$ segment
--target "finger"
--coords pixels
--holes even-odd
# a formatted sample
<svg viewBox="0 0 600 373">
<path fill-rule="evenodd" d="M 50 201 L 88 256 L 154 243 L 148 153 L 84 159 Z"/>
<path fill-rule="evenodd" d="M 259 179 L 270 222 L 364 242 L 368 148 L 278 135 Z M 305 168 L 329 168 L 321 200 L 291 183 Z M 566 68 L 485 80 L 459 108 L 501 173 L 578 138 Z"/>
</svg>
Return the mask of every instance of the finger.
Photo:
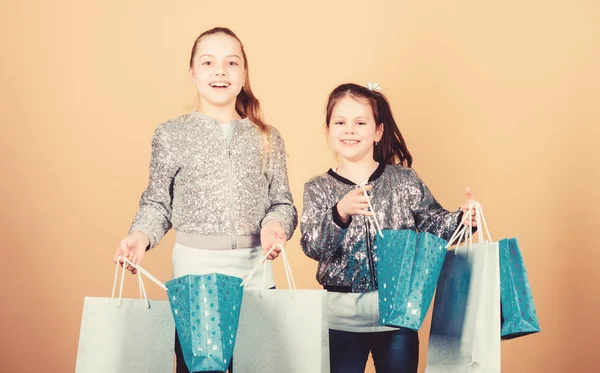
<svg viewBox="0 0 600 373">
<path fill-rule="evenodd" d="M 136 255 L 132 255 L 132 259 L 131 262 L 137 265 L 139 262 L 139 260 L 137 256 Z M 131 273 L 133 274 L 137 274 L 137 268 L 133 266 L 132 267 Z"/>
<path fill-rule="evenodd" d="M 374 212 L 363 209 L 356 209 L 353 215 L 373 216 L 373 213 Z"/>
<path fill-rule="evenodd" d="M 267 255 L 268 252 L 269 254 L 267 257 L 267 259 L 271 259 L 271 256 L 275 253 L 281 250 L 280 249 L 277 245 L 273 249 L 274 243 L 270 243 L 267 245 L 263 246 L 263 255 Z M 273 248 L 272 252 L 271 249 L 271 248 Z"/>
<path fill-rule="evenodd" d="M 120 265 L 122 268 L 126 268 L 125 258 L 128 256 L 124 253 L 120 253 L 118 260 Z"/>
<path fill-rule="evenodd" d="M 129 246 L 126 240 L 127 239 L 120 240 L 119 247 L 122 253 L 128 252 Z"/>
<path fill-rule="evenodd" d="M 115 253 L 113 257 L 113 263 L 116 264 L 119 259 L 120 255 L 121 255 L 120 250 L 120 248 L 118 248 Z"/>
<path fill-rule="evenodd" d="M 469 202 L 473 200 L 473 197 L 472 192 L 470 188 L 471 187 L 466 187 L 465 190 L 466 195 L 467 199 Z"/>
<path fill-rule="evenodd" d="M 364 192 L 365 189 L 368 192 L 372 190 L 372 185 L 367 185 L 364 187 L 364 191 L 362 187 L 358 187 L 354 190 L 354 194 L 357 195 L 362 195 L 366 194 Z"/>
<path fill-rule="evenodd" d="M 365 203 L 369 204 L 368 203 L 370 199 L 370 198 L 364 195 L 362 195 L 358 197 L 357 198 L 355 201 L 361 203 Z"/>
<path fill-rule="evenodd" d="M 128 253 L 126 257 L 127 257 L 128 261 L 131 262 L 133 261 L 133 255 L 132 253 Z M 127 265 L 127 270 L 131 271 L 135 268 L 132 266 L 131 266 L 128 262 Z"/>
</svg>

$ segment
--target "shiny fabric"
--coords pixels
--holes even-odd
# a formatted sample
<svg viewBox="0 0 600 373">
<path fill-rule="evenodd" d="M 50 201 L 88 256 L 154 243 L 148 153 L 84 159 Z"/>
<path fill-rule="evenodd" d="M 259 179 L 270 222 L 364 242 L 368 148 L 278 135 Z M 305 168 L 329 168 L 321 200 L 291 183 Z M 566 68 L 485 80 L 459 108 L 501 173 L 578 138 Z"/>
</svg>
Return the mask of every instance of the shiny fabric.
<svg viewBox="0 0 600 373">
<path fill-rule="evenodd" d="M 317 277 L 318 282 L 325 286 L 334 286 L 349 287 L 351 292 L 365 292 L 377 289 L 377 248 L 374 244 L 376 230 L 372 220 L 361 215 L 353 216 L 346 228 L 337 220 L 337 202 L 350 191 L 359 186 L 331 171 L 313 178 L 304 185 L 303 210 L 301 221 L 301 244 L 306 255 L 319 262 Z M 400 230 L 404 229 L 427 232 L 448 240 L 458 225 L 462 216 L 461 210 L 450 212 L 442 208 L 414 170 L 398 165 L 380 165 L 367 182 L 373 186 L 371 193 L 373 207 L 382 229 Z"/>
<path fill-rule="evenodd" d="M 170 120 L 158 126 L 153 136 L 149 183 L 141 198 L 138 212 L 129 231 L 139 231 L 147 235 L 150 240 L 150 248 L 155 246 L 171 227 L 179 231 L 202 235 L 236 235 L 241 236 L 259 234 L 262 225 L 273 219 L 280 220 L 289 240 L 297 224 L 297 215 L 289 188 L 283 139 L 275 128 L 270 128 L 270 145 L 263 150 L 263 138 L 258 127 L 246 119 L 232 121 L 233 135 L 229 145 L 224 138 L 217 122 L 195 111 Z"/>
</svg>

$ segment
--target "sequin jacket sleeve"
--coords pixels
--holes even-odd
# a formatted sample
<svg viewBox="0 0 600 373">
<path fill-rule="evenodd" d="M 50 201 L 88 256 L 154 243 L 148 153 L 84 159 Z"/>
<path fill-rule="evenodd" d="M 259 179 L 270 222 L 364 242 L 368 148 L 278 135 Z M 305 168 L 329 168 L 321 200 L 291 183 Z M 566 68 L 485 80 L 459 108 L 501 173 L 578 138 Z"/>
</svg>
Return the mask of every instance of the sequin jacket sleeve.
<svg viewBox="0 0 600 373">
<path fill-rule="evenodd" d="M 301 220 L 301 245 L 304 251 L 307 256 L 320 262 L 325 262 L 334 255 L 336 251 L 340 248 L 347 229 L 341 227 L 334 222 L 333 213 L 333 209 L 338 201 L 332 199 L 331 192 L 331 188 L 321 188 L 319 181 L 320 178 L 314 178 L 304 185 L 303 205 L 303 210 Z"/>
<path fill-rule="evenodd" d="M 441 206 L 424 183 L 413 169 L 410 169 L 415 185 L 420 191 L 411 202 L 411 207 L 417 230 L 423 232 L 428 232 L 449 241 L 462 216 L 462 211 L 447 211 Z"/>
<path fill-rule="evenodd" d="M 175 155 L 171 150 L 169 144 L 170 143 L 167 132 L 163 130 L 163 126 L 159 126 L 155 131 L 152 141 L 152 149 L 148 185 L 141 198 L 138 211 L 133 221 L 130 232 L 139 231 L 145 234 L 150 240 L 149 248 L 154 247 L 162 238 L 171 227 L 172 201 L 172 197 L 171 193 L 173 186 L 174 177 L 177 172 L 176 162 L 174 160 Z"/>
<path fill-rule="evenodd" d="M 317 280 L 323 286 L 350 287 L 352 292 L 357 293 L 377 290 L 377 234 L 372 219 L 361 215 L 353 216 L 346 229 L 334 222 L 333 206 L 347 193 L 357 187 L 354 183 L 340 177 L 331 170 L 327 173 L 313 178 L 305 184 L 302 216 L 300 224 L 302 236 L 301 244 L 306 255 L 318 261 Z M 461 211 L 448 211 L 443 209 L 414 170 L 397 165 L 381 165 L 368 181 L 372 186 L 371 199 L 376 218 L 383 229 L 424 231 L 448 239 L 459 224 Z"/>
<path fill-rule="evenodd" d="M 280 134 L 275 128 L 271 128 L 271 134 L 270 136 L 272 148 L 267 168 L 267 173 L 269 181 L 269 191 L 270 207 L 266 215 L 262 221 L 261 226 L 274 219 L 279 221 L 284 228 L 288 240 L 290 239 L 297 225 L 298 221 L 297 211 L 293 203 L 292 196 L 290 190 L 287 172 L 285 146 L 283 139 Z"/>
</svg>

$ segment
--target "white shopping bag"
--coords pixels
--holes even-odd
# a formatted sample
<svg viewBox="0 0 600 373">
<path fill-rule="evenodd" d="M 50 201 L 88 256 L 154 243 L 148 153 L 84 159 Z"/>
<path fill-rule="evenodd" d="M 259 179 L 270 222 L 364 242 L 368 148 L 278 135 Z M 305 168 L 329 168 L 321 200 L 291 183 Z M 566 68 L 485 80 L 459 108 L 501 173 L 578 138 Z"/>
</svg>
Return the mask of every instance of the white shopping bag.
<svg viewBox="0 0 600 373">
<path fill-rule="evenodd" d="M 289 287 L 287 290 L 271 289 L 244 290 L 243 299 L 233 360 L 233 372 L 250 373 L 325 373 L 330 372 L 329 351 L 329 333 L 326 319 L 327 295 L 325 290 L 297 290 L 295 284 L 284 247 L 280 245 Z M 253 276 L 254 271 L 245 279 L 246 283 Z"/>
<path fill-rule="evenodd" d="M 111 298 L 101 297 L 85 297 L 81 325 L 75 373 L 172 373 L 174 364 L 174 342 L 175 330 L 169 302 L 160 300 L 148 300 L 140 273 L 147 274 L 154 282 L 155 278 L 137 265 L 140 294 L 140 299 L 121 299 L 125 269 L 121 277 L 121 290 L 118 298 L 114 298 L 118 274 L 119 264 L 117 263 Z"/>
<path fill-rule="evenodd" d="M 474 201 L 471 206 L 477 210 L 479 237 L 479 243 L 473 243 L 470 227 L 459 227 L 450 241 L 449 246 L 455 241 L 460 243 L 463 235 L 468 237 L 464 247 L 458 246 L 447 254 L 438 283 L 434 304 L 429 342 L 426 373 L 499 373 L 501 360 L 500 349 L 500 298 L 499 247 L 498 242 L 492 242 L 480 205 Z M 483 239 L 484 230 L 487 235 L 487 240 Z"/>
</svg>

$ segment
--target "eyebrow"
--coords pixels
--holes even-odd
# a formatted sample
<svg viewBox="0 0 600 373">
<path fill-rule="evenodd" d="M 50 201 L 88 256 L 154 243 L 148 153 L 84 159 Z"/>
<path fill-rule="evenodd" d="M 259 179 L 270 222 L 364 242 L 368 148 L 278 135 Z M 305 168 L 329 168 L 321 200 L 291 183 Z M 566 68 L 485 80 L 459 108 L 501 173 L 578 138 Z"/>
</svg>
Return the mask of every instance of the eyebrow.
<svg viewBox="0 0 600 373">
<path fill-rule="evenodd" d="M 202 54 L 204 55 L 200 55 L 196 58 L 209 57 L 215 57 L 214 55 L 208 54 Z M 227 55 L 226 58 L 230 58 L 232 57 L 240 59 L 242 58 L 238 55 L 233 54 L 231 55 Z"/>
<path fill-rule="evenodd" d="M 360 120 L 358 119 L 367 120 L 367 117 L 361 116 L 357 117 L 352 119 L 356 120 Z M 333 116 L 332 119 L 346 119 L 345 117 L 339 116 Z"/>
</svg>

